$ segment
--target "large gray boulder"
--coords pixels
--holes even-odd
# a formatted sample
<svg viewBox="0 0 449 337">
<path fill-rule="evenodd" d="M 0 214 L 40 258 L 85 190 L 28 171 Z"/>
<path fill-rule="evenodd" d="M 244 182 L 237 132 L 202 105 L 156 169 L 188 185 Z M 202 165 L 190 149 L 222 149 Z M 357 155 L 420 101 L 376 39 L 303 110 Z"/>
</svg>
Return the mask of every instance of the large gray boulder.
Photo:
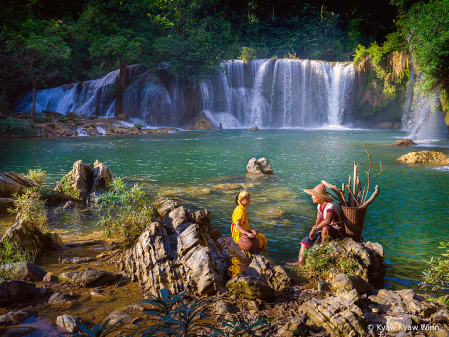
<svg viewBox="0 0 449 337">
<path fill-rule="evenodd" d="M 372 289 L 373 289 L 371 285 L 361 277 L 357 275 L 340 274 L 335 276 L 332 282 L 332 288 L 337 289 L 343 288 L 348 291 L 355 289 L 359 295 L 366 293 L 371 294 Z"/>
<path fill-rule="evenodd" d="M 109 185 L 114 179 L 114 177 L 111 171 L 108 166 L 96 160 L 94 164 L 94 168 L 92 172 L 93 178 L 93 184 L 92 191 L 95 192 L 104 192 L 108 190 L 109 189 Z"/>
<path fill-rule="evenodd" d="M 210 235 L 211 231 L 210 222 L 210 212 L 206 211 L 191 212 L 183 207 L 179 207 L 170 212 L 164 222 L 152 222 L 137 240 L 133 247 L 126 251 L 126 259 L 119 265 L 128 273 L 132 280 L 137 280 L 143 291 L 158 294 L 161 288 L 165 288 L 174 293 L 188 290 L 200 294 L 214 294 L 224 286 L 227 271 L 225 259 L 228 257 Z"/>
<path fill-rule="evenodd" d="M 114 310 L 110 315 L 105 318 L 105 322 L 107 320 L 109 320 L 108 325 L 112 325 L 115 324 L 120 321 L 120 323 L 118 324 L 128 323 L 132 321 L 133 319 L 134 318 L 130 315 L 118 310 Z"/>
<path fill-rule="evenodd" d="M 260 158 L 256 160 L 256 158 L 253 158 L 249 160 L 249 161 L 246 168 L 247 168 L 248 173 L 255 175 L 272 175 L 273 171 L 271 163 L 265 158 Z"/>
<path fill-rule="evenodd" d="M 14 278 L 21 279 L 31 281 L 42 281 L 47 272 L 41 269 L 33 264 L 29 262 L 19 262 L 15 263 L 7 264 L 0 266 L 0 270 L 10 271 L 14 272 Z"/>
<path fill-rule="evenodd" d="M 39 291 L 36 287 L 34 283 L 21 280 L 7 280 L 5 281 L 0 281 L 0 307 L 5 307 L 9 306 L 14 303 L 27 303 L 31 300 L 38 295 Z"/>
<path fill-rule="evenodd" d="M 422 301 L 419 298 L 412 289 L 409 289 L 397 291 L 390 291 L 385 289 L 381 289 L 376 296 L 370 296 L 369 299 L 379 308 L 384 312 L 405 313 L 409 313 L 417 315 L 424 318 L 428 317 L 436 311 L 434 306 L 430 302 Z"/>
<path fill-rule="evenodd" d="M 0 326 L 7 326 L 9 325 L 22 323 L 28 319 L 36 314 L 36 312 L 32 310 L 20 310 L 16 311 L 11 311 L 6 314 L 0 315 Z"/>
</svg>

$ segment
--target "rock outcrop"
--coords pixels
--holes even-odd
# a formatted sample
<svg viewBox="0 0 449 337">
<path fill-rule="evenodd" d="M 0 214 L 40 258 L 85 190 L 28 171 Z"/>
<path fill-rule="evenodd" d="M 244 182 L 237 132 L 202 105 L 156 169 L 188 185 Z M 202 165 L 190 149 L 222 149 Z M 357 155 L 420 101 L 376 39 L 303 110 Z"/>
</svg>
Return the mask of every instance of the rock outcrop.
<svg viewBox="0 0 449 337">
<path fill-rule="evenodd" d="M 183 129 L 188 130 L 217 130 L 221 129 L 220 125 L 216 123 L 212 120 L 203 112 L 198 115 Z"/>
<path fill-rule="evenodd" d="M 420 152 L 412 152 L 397 159 L 397 161 L 408 163 L 430 164 L 431 165 L 449 165 L 449 157 L 441 152 L 427 151 L 422 151 Z"/>
<path fill-rule="evenodd" d="M 183 207 L 178 207 L 169 213 L 164 222 L 154 222 L 150 224 L 136 242 L 134 246 L 126 251 L 126 259 L 119 264 L 128 273 L 132 280 L 138 280 L 143 291 L 158 294 L 161 288 L 166 288 L 173 293 L 177 293 L 188 290 L 200 294 L 214 294 L 223 287 L 227 277 L 226 260 L 226 255 L 221 249 L 214 238 L 210 236 L 212 232 L 210 221 L 212 215 L 207 210 L 193 212 Z"/>
<path fill-rule="evenodd" d="M 14 172 L 8 172 L 10 173 L 0 171 L 0 198 L 12 198 L 14 194 L 23 194 L 27 188 L 36 187 L 40 185 L 35 181 L 26 177 L 21 174 Z"/>
<path fill-rule="evenodd" d="M 55 191 L 59 192 L 63 192 L 71 196 L 80 200 L 85 201 L 89 199 L 92 192 L 103 192 L 108 190 L 108 184 L 115 178 L 107 165 L 101 163 L 97 160 L 94 164 L 94 169 L 91 168 L 89 164 L 84 163 L 82 160 L 79 160 L 74 163 L 71 171 L 59 182 L 57 184 Z"/>
<path fill-rule="evenodd" d="M 291 278 L 287 274 L 280 266 L 276 266 L 270 269 L 270 265 L 266 259 L 261 255 L 257 255 L 253 259 L 248 268 L 244 270 L 241 274 L 228 281 L 226 285 L 229 290 L 242 297 L 252 299 L 261 299 L 266 300 L 273 297 L 276 292 L 282 292 L 289 289 L 293 282 Z"/>
<path fill-rule="evenodd" d="M 333 285 L 334 278 L 341 273 L 337 265 L 337 264 L 342 262 L 342 257 L 346 258 L 348 263 L 353 264 L 353 274 L 359 276 L 365 281 L 369 283 L 373 288 L 378 289 L 382 287 L 384 283 L 384 277 L 386 273 L 386 265 L 383 258 L 384 253 L 383 248 L 379 243 L 368 242 L 360 243 L 356 242 L 350 238 L 345 238 L 339 243 L 334 241 L 329 244 L 330 248 L 331 260 L 334 261 L 324 279 Z"/>
<path fill-rule="evenodd" d="M 410 139 L 401 139 L 396 141 L 392 144 L 390 145 L 394 146 L 412 146 L 417 144 Z"/>
<path fill-rule="evenodd" d="M 71 333 L 74 333 L 79 331 L 79 326 L 84 325 L 86 325 L 84 321 L 81 317 L 64 314 L 65 315 L 59 316 L 57 318 L 56 324 L 63 329 Z"/>
<path fill-rule="evenodd" d="M 59 248 L 61 240 L 58 234 L 54 233 L 42 233 L 40 229 L 35 227 L 25 220 L 23 218 L 21 214 L 19 213 L 16 218 L 15 224 L 9 228 L 0 240 L 0 248 L 2 245 L 4 240 L 7 238 L 17 243 L 18 247 L 24 250 L 35 252 L 39 255 L 44 251 Z"/>
<path fill-rule="evenodd" d="M 18 263 L 13 263 L 0 266 L 0 270 L 10 271 L 14 272 L 14 278 L 21 279 L 29 281 L 42 281 L 47 272 L 41 269 L 33 264 L 29 262 L 16 262 Z"/>
<path fill-rule="evenodd" d="M 253 158 L 249 160 L 249 161 L 246 168 L 247 168 L 248 173 L 256 175 L 262 175 L 266 174 L 269 175 L 273 174 L 273 170 L 270 162 L 265 158 L 260 158 L 256 160 L 256 158 Z"/>
</svg>

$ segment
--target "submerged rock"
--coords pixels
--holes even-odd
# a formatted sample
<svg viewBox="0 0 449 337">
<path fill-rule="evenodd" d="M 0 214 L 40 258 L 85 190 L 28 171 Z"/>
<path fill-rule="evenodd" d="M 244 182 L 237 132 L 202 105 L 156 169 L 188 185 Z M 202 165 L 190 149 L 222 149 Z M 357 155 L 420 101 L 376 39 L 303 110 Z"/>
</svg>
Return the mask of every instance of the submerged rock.
<svg viewBox="0 0 449 337">
<path fill-rule="evenodd" d="M 96 270 L 88 268 L 84 271 L 79 271 L 63 273 L 58 276 L 59 281 L 83 287 L 89 286 L 94 284 L 96 285 L 105 284 L 109 282 L 114 282 L 120 279 L 122 275 L 109 272 L 101 270 Z"/>
<path fill-rule="evenodd" d="M 0 270 L 2 270 L 14 272 L 14 278 L 21 279 L 31 281 L 42 281 L 45 276 L 48 273 L 33 264 L 29 262 L 16 262 L 18 263 L 13 263 L 0 266 Z"/>
<path fill-rule="evenodd" d="M 98 259 L 94 258 L 87 258 L 73 257 L 71 258 L 67 258 L 62 260 L 62 263 L 65 264 L 70 264 L 85 263 L 95 261 Z"/>
<path fill-rule="evenodd" d="M 32 310 L 19 310 L 17 311 L 11 311 L 6 314 L 2 315 L 0 315 L 0 326 L 7 326 L 9 325 L 22 323 L 32 316 L 36 315 L 36 312 Z"/>
<path fill-rule="evenodd" d="M 31 299 L 32 299 L 39 294 L 39 289 L 37 289 L 34 283 L 21 280 L 8 280 L 4 281 L 0 281 L 0 307 L 5 306 L 9 306 L 14 303 L 29 303 Z"/>
<path fill-rule="evenodd" d="M 49 297 L 48 304 L 54 305 L 67 304 L 73 304 L 70 297 L 68 295 L 60 293 L 55 293 L 50 298 Z"/>
<path fill-rule="evenodd" d="M 137 240 L 134 246 L 126 251 L 126 259 L 122 262 L 122 266 L 132 279 L 138 281 L 143 291 L 158 294 L 160 289 L 165 288 L 174 293 L 188 290 L 200 294 L 214 294 L 223 287 L 227 273 L 225 259 L 226 255 L 210 235 L 212 231 L 210 224 L 210 212 L 206 211 L 191 212 L 183 207 L 179 207 L 170 212 L 164 222 L 152 222 Z"/>
<path fill-rule="evenodd" d="M 262 175 L 266 174 L 269 175 L 273 174 L 273 170 L 271 165 L 269 161 L 265 158 L 259 158 L 257 161 L 255 157 L 249 160 L 249 161 L 246 168 L 247 168 L 248 173 L 256 175 Z"/>
<path fill-rule="evenodd" d="M 115 324 L 120 321 L 119 325 L 120 324 L 131 322 L 133 319 L 134 318 L 130 315 L 118 310 L 114 310 L 109 316 L 105 318 L 105 322 L 107 320 L 109 320 L 108 325 L 112 325 Z"/>
<path fill-rule="evenodd" d="M 449 157 L 441 152 L 427 151 L 422 151 L 420 152 L 412 152 L 397 159 L 397 161 L 408 163 L 431 164 L 436 164 L 449 165 Z"/>
<path fill-rule="evenodd" d="M 412 146 L 417 144 L 410 139 L 401 139 L 396 141 L 391 145 L 394 146 Z"/>
</svg>

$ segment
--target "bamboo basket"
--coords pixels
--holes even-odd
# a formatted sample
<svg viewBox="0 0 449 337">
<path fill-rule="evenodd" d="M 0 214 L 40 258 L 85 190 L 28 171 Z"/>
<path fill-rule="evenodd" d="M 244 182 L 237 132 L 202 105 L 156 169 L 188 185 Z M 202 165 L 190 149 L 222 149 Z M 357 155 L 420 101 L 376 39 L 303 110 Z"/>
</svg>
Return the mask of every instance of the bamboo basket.
<svg viewBox="0 0 449 337">
<path fill-rule="evenodd" d="M 346 236 L 352 238 L 355 242 L 360 242 L 363 232 L 364 222 L 368 207 L 361 208 L 359 207 L 349 207 L 341 206 L 342 216 L 344 224 Z"/>
</svg>

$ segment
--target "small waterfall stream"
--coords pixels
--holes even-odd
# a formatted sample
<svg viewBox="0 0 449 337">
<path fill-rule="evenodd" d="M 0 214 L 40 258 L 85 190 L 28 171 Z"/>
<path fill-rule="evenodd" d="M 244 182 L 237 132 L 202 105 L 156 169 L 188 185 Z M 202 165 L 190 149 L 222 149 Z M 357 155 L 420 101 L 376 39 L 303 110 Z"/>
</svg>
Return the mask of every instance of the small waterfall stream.
<svg viewBox="0 0 449 337">
<path fill-rule="evenodd" d="M 185 81 L 166 73 L 150 72 L 140 65 L 128 66 L 131 82 L 125 91 L 124 104 L 125 111 L 131 120 L 141 120 L 150 125 L 159 126 L 180 126 L 195 115 L 203 111 L 212 119 L 225 128 L 234 128 L 255 126 L 269 128 L 310 128 L 341 124 L 345 115 L 349 114 L 354 96 L 355 71 L 352 63 L 331 63 L 322 61 L 279 59 L 251 60 L 249 65 L 239 60 L 226 61 L 222 65 L 225 71 L 218 69 L 216 76 L 200 83 L 195 92 L 185 86 Z M 119 72 L 118 69 L 97 80 L 61 86 L 56 88 L 37 91 L 36 111 L 56 111 L 62 114 L 73 112 L 84 115 L 93 115 L 110 117 L 114 116 L 114 88 Z M 31 111 L 32 95 L 28 94 L 16 108 L 16 111 Z"/>
</svg>

